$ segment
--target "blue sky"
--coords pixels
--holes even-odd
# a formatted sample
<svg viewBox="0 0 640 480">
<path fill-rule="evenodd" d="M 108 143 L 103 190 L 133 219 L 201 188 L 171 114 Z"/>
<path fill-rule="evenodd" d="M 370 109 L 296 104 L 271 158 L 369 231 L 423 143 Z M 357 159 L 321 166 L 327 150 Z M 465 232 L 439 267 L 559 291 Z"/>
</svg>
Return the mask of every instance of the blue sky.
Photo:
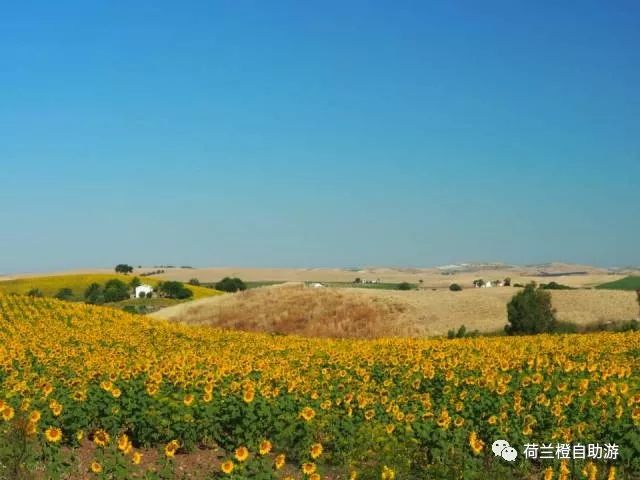
<svg viewBox="0 0 640 480">
<path fill-rule="evenodd" d="M 640 263 L 640 5 L 636 2 L 514 2 L 334 1 L 319 2 L 205 1 L 14 2 L 1 6 L 0 25 L 0 272 L 103 266 L 119 263 L 305 267 L 378 265 L 425 266 L 464 261 L 546 262 L 555 260 L 613 266 Z"/>
</svg>

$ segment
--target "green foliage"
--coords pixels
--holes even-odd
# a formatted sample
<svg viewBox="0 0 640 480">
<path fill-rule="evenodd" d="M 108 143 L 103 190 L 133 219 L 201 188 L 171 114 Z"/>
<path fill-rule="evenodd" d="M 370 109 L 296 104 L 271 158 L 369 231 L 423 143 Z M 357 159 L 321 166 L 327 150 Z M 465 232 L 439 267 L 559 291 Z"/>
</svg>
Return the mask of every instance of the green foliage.
<svg viewBox="0 0 640 480">
<path fill-rule="evenodd" d="M 103 290 L 100 284 L 94 282 L 88 286 L 84 293 L 84 297 L 86 302 L 92 304 L 101 304 L 105 301 L 104 297 Z"/>
<path fill-rule="evenodd" d="M 246 290 L 247 286 L 242 280 L 236 277 L 233 278 L 229 277 L 225 277 L 220 281 L 215 284 L 215 288 L 221 291 L 233 293 L 234 292 Z"/>
<path fill-rule="evenodd" d="M 475 330 L 468 333 L 465 325 L 461 325 L 457 331 L 453 329 L 449 330 L 447 336 L 449 339 L 460 338 L 467 338 L 479 336 L 480 334 L 478 330 Z"/>
<path fill-rule="evenodd" d="M 535 334 L 549 332 L 553 332 L 557 326 L 557 322 L 554 311 L 551 304 L 551 297 L 550 293 L 540 289 L 537 289 L 535 283 L 530 283 L 523 290 L 517 293 L 507 305 L 507 309 L 509 325 L 505 326 L 505 332 L 510 335 L 519 334 Z"/>
<path fill-rule="evenodd" d="M 194 295 L 190 289 L 186 288 L 182 282 L 174 281 L 164 281 L 159 286 L 159 290 L 166 298 L 183 299 L 189 298 Z"/>
<path fill-rule="evenodd" d="M 193 286 L 200 286 L 201 283 L 200 282 L 197 278 L 191 278 L 188 283 Z"/>
<path fill-rule="evenodd" d="M 134 289 L 142 284 L 141 283 L 140 279 L 137 276 L 133 278 L 129 283 L 130 288 Z"/>
<path fill-rule="evenodd" d="M 633 319 L 622 323 L 617 330 L 617 331 L 621 332 L 636 331 L 640 331 L 640 323 L 637 319 Z"/>
<path fill-rule="evenodd" d="M 27 296 L 34 297 L 43 297 L 44 295 L 42 291 L 41 290 L 37 288 L 33 288 L 27 292 Z"/>
<path fill-rule="evenodd" d="M 127 264 L 119 264 L 115 267 L 115 271 L 116 273 L 120 273 L 127 274 L 133 272 L 133 267 Z"/>
<path fill-rule="evenodd" d="M 107 281 L 105 285 L 103 294 L 105 303 L 114 302 L 124 300 L 129 298 L 129 288 L 125 283 L 118 279 L 112 279 Z"/>
<path fill-rule="evenodd" d="M 511 286 L 512 279 L 510 277 L 506 277 L 504 280 L 504 286 L 507 287 Z"/>
<path fill-rule="evenodd" d="M 415 287 L 413 285 L 407 282 L 403 282 L 398 284 L 397 289 L 400 290 L 406 291 L 407 290 L 411 290 Z"/>
<path fill-rule="evenodd" d="M 450 285 L 449 288 L 450 291 L 462 291 L 462 287 L 458 284 L 456 283 L 454 283 Z"/>
<path fill-rule="evenodd" d="M 56 294 L 54 297 L 60 300 L 64 300 L 68 301 L 73 299 L 73 292 L 71 288 L 65 287 L 66 288 L 61 288 Z"/>
</svg>

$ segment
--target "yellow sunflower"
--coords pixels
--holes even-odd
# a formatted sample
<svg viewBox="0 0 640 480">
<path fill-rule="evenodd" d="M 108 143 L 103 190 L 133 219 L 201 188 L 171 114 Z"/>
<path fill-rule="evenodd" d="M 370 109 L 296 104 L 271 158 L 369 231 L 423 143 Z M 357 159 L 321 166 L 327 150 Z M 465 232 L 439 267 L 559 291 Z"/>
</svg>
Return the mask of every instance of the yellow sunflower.
<svg viewBox="0 0 640 480">
<path fill-rule="evenodd" d="M 278 470 L 282 468 L 285 464 L 286 459 L 285 454 L 280 454 L 276 456 L 274 463 L 276 469 Z"/>
<path fill-rule="evenodd" d="M 310 462 L 306 462 L 302 464 L 302 472 L 306 475 L 310 475 L 316 472 L 316 467 L 315 463 Z"/>
<path fill-rule="evenodd" d="M 238 448 L 235 451 L 235 457 L 239 462 L 243 462 L 247 460 L 249 456 L 249 452 L 247 448 L 243 446 Z"/>
<path fill-rule="evenodd" d="M 50 427 L 45 430 L 45 437 L 47 441 L 51 443 L 55 443 L 59 442 L 62 438 L 62 432 L 60 428 L 56 427 Z"/>
<path fill-rule="evenodd" d="M 232 460 L 225 460 L 221 465 L 221 469 L 225 474 L 229 474 L 233 471 L 234 467 L 234 464 Z"/>
<path fill-rule="evenodd" d="M 94 473 L 101 473 L 103 469 L 101 464 L 99 462 L 95 461 L 93 461 L 90 466 L 91 471 Z"/>
<path fill-rule="evenodd" d="M 260 455 L 265 455 L 271 452 L 272 446 L 271 442 L 265 439 L 266 440 L 261 441 L 259 447 L 259 451 Z"/>
<path fill-rule="evenodd" d="M 310 450 L 310 454 L 313 459 L 317 459 L 323 452 L 323 448 L 322 444 L 318 443 L 316 443 L 312 445 Z"/>
</svg>

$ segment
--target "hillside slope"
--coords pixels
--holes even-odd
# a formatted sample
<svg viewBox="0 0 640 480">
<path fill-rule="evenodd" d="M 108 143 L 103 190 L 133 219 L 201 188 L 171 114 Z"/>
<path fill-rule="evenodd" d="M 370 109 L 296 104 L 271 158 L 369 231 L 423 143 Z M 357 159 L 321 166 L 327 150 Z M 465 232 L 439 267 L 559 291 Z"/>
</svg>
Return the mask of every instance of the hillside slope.
<svg viewBox="0 0 640 480">
<path fill-rule="evenodd" d="M 111 279 L 119 279 L 128 284 L 135 275 L 129 275 L 102 273 L 86 273 L 84 274 L 54 275 L 48 276 L 25 277 L 8 280 L 0 281 L 0 293 L 14 293 L 25 294 L 33 289 L 38 289 L 46 296 L 53 296 L 62 288 L 71 288 L 76 295 L 82 295 L 86 288 L 93 283 L 103 284 Z M 193 291 L 195 299 L 208 297 L 216 295 L 220 293 L 215 290 L 203 287 L 187 285 Z M 141 282 L 154 286 L 158 284 L 160 280 L 155 278 L 147 277 L 140 277 Z"/>
<path fill-rule="evenodd" d="M 449 330 L 465 325 L 468 330 L 490 332 L 502 330 L 507 322 L 506 305 L 518 289 L 513 288 L 469 289 L 459 292 L 445 290 L 399 291 L 354 289 L 308 288 L 300 284 L 286 284 L 278 286 L 257 288 L 249 291 L 186 303 L 160 310 L 154 314 L 161 318 L 192 324 L 202 324 L 251 331 L 289 333 L 311 336 L 371 338 L 390 335 L 405 336 L 446 335 Z M 595 290 L 552 291 L 552 300 L 559 319 L 582 325 L 600 322 L 628 320 L 637 316 L 638 308 L 633 292 Z"/>
</svg>

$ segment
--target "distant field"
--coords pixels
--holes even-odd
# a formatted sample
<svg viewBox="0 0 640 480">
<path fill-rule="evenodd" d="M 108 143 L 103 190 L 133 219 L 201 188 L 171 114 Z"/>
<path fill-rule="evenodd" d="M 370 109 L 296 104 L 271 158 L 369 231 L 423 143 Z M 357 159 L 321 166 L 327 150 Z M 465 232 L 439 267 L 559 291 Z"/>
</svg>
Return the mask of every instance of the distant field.
<svg viewBox="0 0 640 480">
<path fill-rule="evenodd" d="M 595 287 L 599 289 L 622 290 L 629 290 L 634 291 L 640 289 L 640 276 L 627 276 L 627 277 L 614 281 L 605 283 Z"/>
<path fill-rule="evenodd" d="M 111 279 L 119 279 L 128 284 L 135 275 L 110 274 L 102 273 L 96 273 L 94 274 L 78 274 L 45 276 L 18 278 L 10 280 L 0 281 L 0 293 L 14 293 L 25 294 L 34 289 L 39 289 L 46 296 L 54 296 L 61 288 L 71 288 L 75 297 L 81 299 L 87 287 L 93 283 L 103 284 Z M 194 299 L 198 299 L 215 295 L 220 293 L 212 289 L 188 285 L 188 288 L 192 290 L 194 294 Z M 141 282 L 154 286 L 158 284 L 159 280 L 155 278 L 145 277 L 140 277 Z"/>
</svg>

